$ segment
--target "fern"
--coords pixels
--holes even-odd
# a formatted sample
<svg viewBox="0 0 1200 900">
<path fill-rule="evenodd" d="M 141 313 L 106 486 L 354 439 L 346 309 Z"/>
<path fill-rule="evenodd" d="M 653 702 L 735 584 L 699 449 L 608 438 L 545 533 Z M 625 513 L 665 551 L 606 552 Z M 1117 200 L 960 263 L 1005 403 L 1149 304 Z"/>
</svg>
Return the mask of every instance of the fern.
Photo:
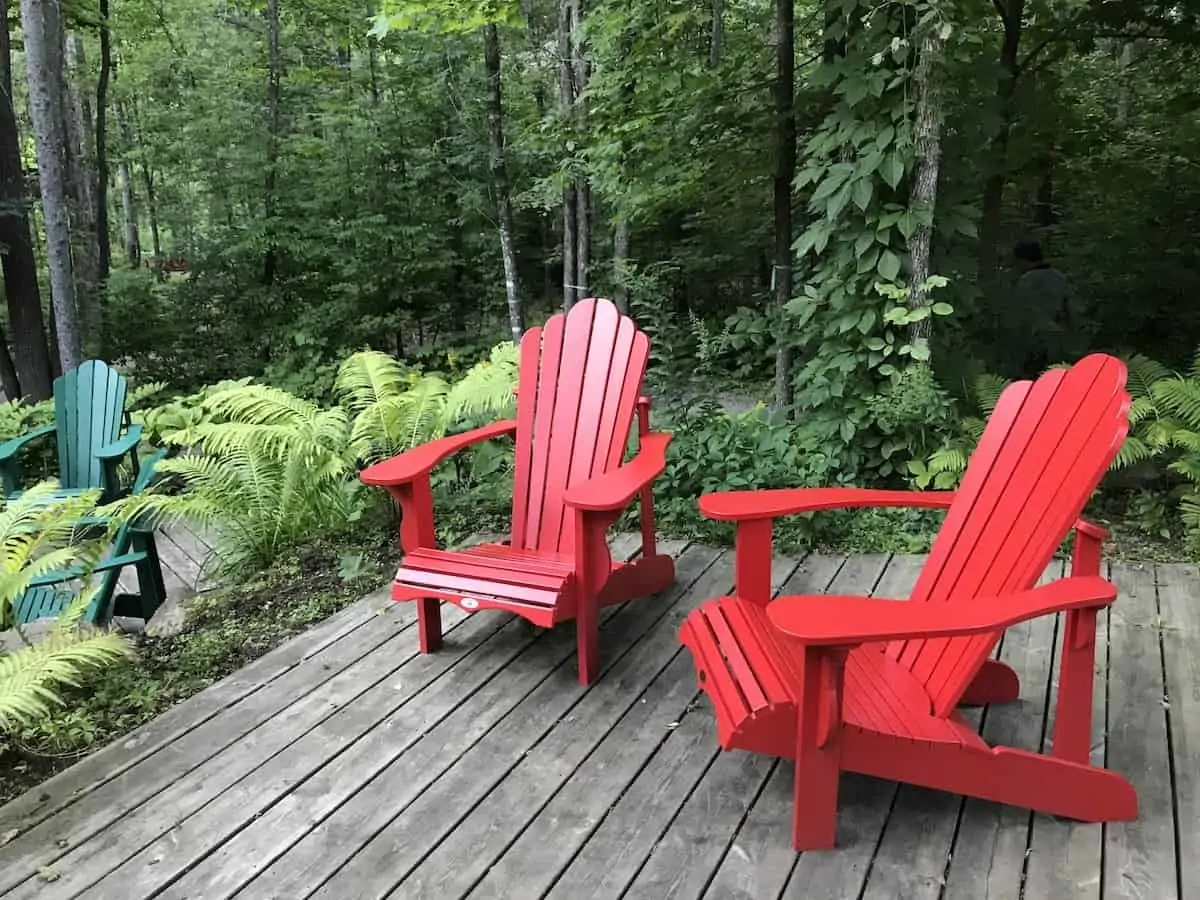
<svg viewBox="0 0 1200 900">
<path fill-rule="evenodd" d="M 94 563 L 108 542 L 101 539 L 81 540 L 77 520 L 94 512 L 98 492 L 76 497 L 56 498 L 54 482 L 36 485 L 0 510 L 0 623 L 10 616 L 12 607 L 37 576 L 83 563 L 85 569 Z M 64 611 L 52 632 L 40 642 L 7 654 L 0 654 L 0 732 L 10 732 L 47 714 L 60 700 L 59 687 L 78 684 L 86 671 L 109 663 L 129 652 L 129 644 L 117 634 L 82 634 L 75 628 L 95 595 L 91 590 L 79 593 Z"/>
</svg>

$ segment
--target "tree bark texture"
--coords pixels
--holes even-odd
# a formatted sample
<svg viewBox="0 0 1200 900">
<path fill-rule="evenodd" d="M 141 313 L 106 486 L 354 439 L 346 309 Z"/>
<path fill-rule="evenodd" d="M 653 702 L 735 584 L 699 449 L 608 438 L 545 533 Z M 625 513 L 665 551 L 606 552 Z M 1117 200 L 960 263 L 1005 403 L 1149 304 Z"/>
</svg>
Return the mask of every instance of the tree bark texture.
<svg viewBox="0 0 1200 900">
<path fill-rule="evenodd" d="M 85 344 L 96 334 L 98 319 L 97 297 L 100 291 L 100 239 L 96 216 L 97 210 L 97 184 L 95 178 L 95 134 L 92 105 L 85 89 L 88 77 L 83 38 L 77 34 L 61 34 L 61 45 L 65 66 L 62 74 L 65 118 L 65 126 L 73 263 L 76 302 L 81 338 Z"/>
<path fill-rule="evenodd" d="M 262 282 L 269 287 L 274 283 L 277 266 L 277 249 L 274 239 L 274 219 L 276 212 L 277 171 L 279 144 L 281 133 L 281 104 L 282 58 L 280 32 L 279 0 L 268 0 L 266 10 L 268 45 L 267 111 L 268 119 L 267 167 L 264 208 L 266 220 L 267 248 L 264 257 Z"/>
<path fill-rule="evenodd" d="M 8 28 L 8 0 L 0 0 L 0 101 L 0 244 L 6 248 L 0 259 L 2 263 L 10 333 L 15 360 L 15 370 L 19 387 L 17 393 L 6 392 L 11 400 L 23 396 L 33 400 L 47 399 L 51 394 L 52 377 L 38 281 L 37 266 L 31 239 L 27 210 L 28 205 L 23 174 L 12 90 L 10 38 Z"/>
<path fill-rule="evenodd" d="M 590 259 L 590 190 L 587 175 L 573 171 L 563 193 L 563 307 L 568 310 L 575 303 L 589 294 L 588 275 Z M 559 0 L 558 44 L 560 55 L 560 104 L 570 135 L 582 133 L 585 113 L 579 97 L 587 83 L 590 68 L 581 44 L 583 17 L 582 0 Z"/>
<path fill-rule="evenodd" d="M 773 89 L 776 127 L 775 168 L 773 182 L 774 228 L 773 293 L 777 311 L 782 315 L 783 307 L 792 299 L 793 289 L 792 244 L 792 188 L 797 162 L 797 140 L 794 95 L 794 0 L 775 0 L 774 41 L 776 48 L 776 77 Z M 778 408 L 791 407 L 793 400 L 792 365 L 792 345 L 784 333 L 776 352 L 775 383 L 775 401 Z"/>
<path fill-rule="evenodd" d="M 134 146 L 128 115 L 123 104 L 118 103 L 116 110 L 117 122 L 121 138 L 122 152 L 118 164 L 118 181 L 121 193 L 122 215 L 123 221 L 122 242 L 127 264 L 133 269 L 139 268 L 141 263 L 141 251 L 139 221 L 136 193 L 134 189 L 133 171 L 128 158 Z"/>
<path fill-rule="evenodd" d="M 509 183 L 506 163 L 501 70 L 501 50 L 497 24 L 489 23 L 484 30 L 485 71 L 488 79 L 487 112 L 492 189 L 496 197 L 498 225 L 510 328 L 514 342 L 520 343 L 524 328 L 514 235 L 514 225 Z"/>
<path fill-rule="evenodd" d="M 68 166 L 64 127 L 66 118 L 61 35 L 61 0 L 20 0 L 32 119 L 47 240 L 47 257 L 60 359 L 63 371 L 76 368 L 82 360 L 81 338 L 77 316 L 72 262 L 68 191 Z"/>
<path fill-rule="evenodd" d="M 108 134 L 107 121 L 109 88 L 113 64 L 109 18 L 110 12 L 110 0 L 99 0 L 99 29 L 100 65 L 96 91 L 95 143 L 95 220 L 98 267 L 98 283 L 102 290 L 107 280 L 111 265 L 111 244 L 108 217 Z"/>
<path fill-rule="evenodd" d="M 917 227 L 910 245 L 912 277 L 909 304 L 913 309 L 931 303 L 926 283 L 930 275 L 933 214 L 936 204 L 940 168 L 942 111 L 938 68 L 944 45 L 937 21 L 930 21 L 921 40 L 915 75 L 917 94 L 916 119 L 914 133 L 915 153 L 917 162 L 910 202 L 911 208 L 928 212 L 929 224 L 923 222 Z M 910 343 L 920 339 L 928 340 L 931 334 L 932 316 L 913 322 L 910 328 Z"/>
<path fill-rule="evenodd" d="M 614 284 L 613 300 L 622 313 L 628 313 L 629 309 L 628 288 L 628 281 L 630 261 L 631 231 L 629 220 L 623 216 L 616 223 L 613 240 L 613 252 Z"/>
</svg>

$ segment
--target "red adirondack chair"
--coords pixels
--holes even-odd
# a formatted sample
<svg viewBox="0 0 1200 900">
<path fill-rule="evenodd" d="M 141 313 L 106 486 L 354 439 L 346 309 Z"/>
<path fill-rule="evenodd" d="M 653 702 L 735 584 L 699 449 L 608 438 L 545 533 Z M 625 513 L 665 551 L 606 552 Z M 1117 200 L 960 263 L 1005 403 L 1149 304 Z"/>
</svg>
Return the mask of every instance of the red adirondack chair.
<svg viewBox="0 0 1200 900">
<path fill-rule="evenodd" d="M 508 610 L 544 628 L 572 618 L 577 621 L 579 678 L 586 685 L 598 675 L 598 609 L 664 590 L 674 582 L 674 560 L 656 550 L 651 484 L 664 468 L 669 435 L 649 431 L 649 400 L 638 395 L 648 359 L 649 339 L 608 300 L 587 299 L 526 333 L 521 341 L 517 418 L 437 440 L 365 469 L 360 476 L 365 483 L 385 487 L 401 506 L 400 540 L 405 553 L 393 584 L 393 600 L 418 600 L 420 651 L 434 652 L 441 644 L 440 601 L 449 601 L 470 612 L 488 608 Z M 429 475 L 434 466 L 471 444 L 516 432 L 514 499 L 510 540 L 453 551 L 436 549 Z M 642 555 L 629 564 L 612 561 L 607 545 L 606 530 L 637 495 L 641 498 Z M 622 463 L 636 410 L 638 425 L 638 452 L 632 460 Z"/>
<path fill-rule="evenodd" d="M 705 516 L 737 522 L 736 596 L 709 601 L 686 619 L 680 637 L 693 654 L 701 686 L 714 702 L 720 745 L 796 759 L 793 845 L 800 850 L 834 846 L 839 771 L 846 770 L 991 800 L 1085 821 L 1127 820 L 1137 815 L 1137 794 L 1122 775 L 1089 765 L 1096 613 L 1115 599 L 1116 590 L 1099 576 L 1104 531 L 1078 517 L 1127 434 L 1129 405 L 1123 364 L 1109 356 L 1091 355 L 1068 370 L 1052 370 L 1034 382 L 1018 382 L 1004 391 L 956 492 L 810 489 L 714 494 L 700 499 Z M 947 508 L 946 518 L 908 603 L 852 597 L 796 596 L 769 603 L 772 520 L 780 515 L 868 505 Z M 1048 754 L 991 746 L 956 712 L 956 705 L 1012 701 L 1020 694 L 1017 676 L 1007 665 L 989 657 L 1007 625 L 1060 611 L 1066 618 L 1052 749 Z M 1070 576 L 1040 588 L 1034 586 L 1073 524 L 1076 536 Z"/>
</svg>

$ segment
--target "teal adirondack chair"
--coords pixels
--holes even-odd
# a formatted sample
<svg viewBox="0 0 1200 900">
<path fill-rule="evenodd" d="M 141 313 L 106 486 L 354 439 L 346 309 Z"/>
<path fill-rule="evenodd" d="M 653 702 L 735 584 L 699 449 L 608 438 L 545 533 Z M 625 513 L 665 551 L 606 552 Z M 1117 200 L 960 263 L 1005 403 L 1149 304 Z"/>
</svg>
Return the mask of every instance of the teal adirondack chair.
<svg viewBox="0 0 1200 900">
<path fill-rule="evenodd" d="M 101 488 L 101 503 L 111 502 L 124 494 L 117 470 L 124 456 L 130 458 L 135 480 L 139 473 L 137 450 L 143 428 L 130 423 L 124 408 L 127 388 L 125 378 L 101 360 L 89 360 L 54 381 L 55 423 L 0 444 L 0 470 L 5 496 L 11 498 L 21 493 L 19 452 L 32 442 L 52 434 L 56 435 L 61 495 L 77 494 L 89 489 Z"/>
<path fill-rule="evenodd" d="M 116 532 L 108 555 L 90 570 L 103 576 L 81 621 L 98 626 L 107 625 L 114 616 L 138 618 L 148 621 L 165 599 L 166 593 L 152 528 L 136 521 L 124 523 Z M 48 573 L 33 580 L 30 586 L 14 604 L 14 619 L 19 624 L 26 624 L 42 618 L 56 618 L 77 596 L 78 585 L 70 584 L 85 575 L 84 567 L 74 567 Z M 137 495 L 150 483 L 156 463 L 165 455 L 165 451 L 159 451 L 146 460 L 131 490 Z M 119 581 L 122 570 L 130 565 L 136 569 L 138 593 L 119 592 Z"/>
</svg>

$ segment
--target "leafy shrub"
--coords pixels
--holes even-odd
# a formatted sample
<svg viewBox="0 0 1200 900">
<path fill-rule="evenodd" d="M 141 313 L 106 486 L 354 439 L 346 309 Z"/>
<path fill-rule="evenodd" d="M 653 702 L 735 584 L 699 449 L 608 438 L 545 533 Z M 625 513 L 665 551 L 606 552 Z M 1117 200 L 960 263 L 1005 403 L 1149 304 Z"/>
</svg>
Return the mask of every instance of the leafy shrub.
<svg viewBox="0 0 1200 900">
<path fill-rule="evenodd" d="M 366 502 L 382 498 L 381 492 L 365 492 L 357 478 L 358 465 L 395 454 L 442 435 L 462 417 L 493 413 L 510 405 L 516 376 L 516 348 L 503 344 L 454 386 L 437 376 L 422 376 L 383 354 L 369 350 L 355 354 L 341 364 L 335 387 L 344 404 L 326 408 L 276 387 L 243 382 L 201 394 L 199 416 L 191 417 L 185 405 L 180 427 L 158 431 L 164 442 L 195 448 L 193 452 L 160 463 L 157 471 L 177 478 L 183 490 L 178 493 L 150 492 L 135 500 L 136 509 L 157 521 L 186 518 L 213 531 L 222 574 L 263 568 L 283 552 L 317 536 L 343 534 L 363 516 Z M 175 425 L 180 421 L 163 413 Z"/>
</svg>

